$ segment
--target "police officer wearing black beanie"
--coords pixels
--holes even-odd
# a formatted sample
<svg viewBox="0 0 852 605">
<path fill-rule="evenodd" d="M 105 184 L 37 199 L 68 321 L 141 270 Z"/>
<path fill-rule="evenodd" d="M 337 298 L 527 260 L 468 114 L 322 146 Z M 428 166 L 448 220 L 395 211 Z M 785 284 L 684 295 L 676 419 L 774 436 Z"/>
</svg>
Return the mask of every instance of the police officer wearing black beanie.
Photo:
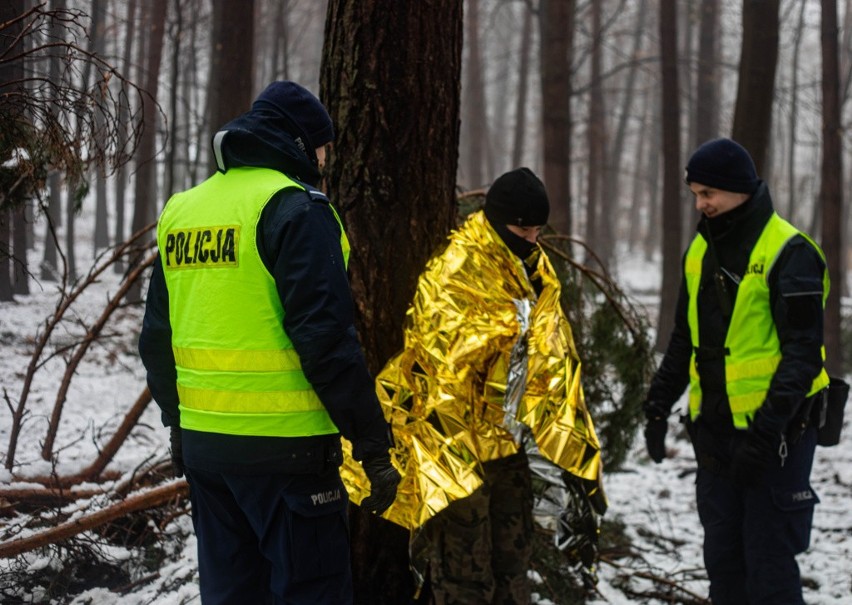
<svg viewBox="0 0 852 605">
<path fill-rule="evenodd" d="M 817 435 L 808 411 L 829 381 L 823 365 L 823 304 L 829 288 L 824 255 L 814 241 L 775 213 L 767 184 L 758 177 L 751 156 L 738 142 L 722 137 L 697 147 L 686 165 L 685 180 L 702 215 L 693 242 L 686 251 L 674 325 L 666 353 L 650 385 L 644 408 L 647 420 L 645 434 L 649 456 L 658 464 L 667 456 L 665 440 L 670 412 L 688 390 L 682 410 L 699 466 L 696 483 L 698 513 L 704 529 L 704 559 L 710 582 L 710 598 L 715 604 L 804 605 L 796 555 L 807 549 L 816 496 L 809 482 Z"/>
<path fill-rule="evenodd" d="M 341 222 L 326 195 L 318 189 L 327 145 L 335 138 L 331 118 L 320 100 L 297 82 L 276 81 L 261 91 L 249 110 L 222 126 L 211 140 L 218 171 L 194 188 L 173 195 L 157 223 L 161 256 L 152 271 L 139 347 L 150 390 L 170 431 L 174 474 L 187 476 L 197 541 L 201 604 L 300 603 L 339 605 L 353 602 L 347 514 L 348 496 L 340 475 L 342 435 L 353 444 L 353 457 L 361 462 L 370 481 L 370 495 L 361 502 L 361 507 L 379 515 L 393 503 L 400 477 L 391 463 L 389 432 L 354 327 L 354 307 L 346 269 L 348 247 Z"/>
</svg>

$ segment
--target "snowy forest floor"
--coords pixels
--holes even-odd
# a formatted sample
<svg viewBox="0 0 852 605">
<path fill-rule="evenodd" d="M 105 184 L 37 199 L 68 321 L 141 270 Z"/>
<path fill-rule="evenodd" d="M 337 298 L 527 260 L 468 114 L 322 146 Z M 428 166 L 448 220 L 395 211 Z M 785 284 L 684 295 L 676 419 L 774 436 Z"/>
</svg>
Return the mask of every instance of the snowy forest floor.
<svg viewBox="0 0 852 605">
<path fill-rule="evenodd" d="M 13 473 L 0 469 L 0 545 L 38 533 L 45 518 L 78 519 L 111 503 L 107 495 L 99 494 L 44 508 L 14 506 L 2 491 L 38 489 L 35 477 L 72 475 L 85 468 L 102 449 L 144 387 L 144 372 L 135 350 L 142 310 L 140 306 L 117 309 L 102 337 L 92 345 L 71 377 L 66 394 L 62 394 L 69 352 L 117 289 L 118 277 L 106 271 L 98 284 L 84 293 L 55 332 L 34 376 L 17 448 Z M 584 601 L 591 605 L 706 603 L 707 583 L 701 556 L 702 533 L 694 502 L 695 465 L 692 450 L 676 420 L 671 420 L 668 460 L 656 466 L 645 456 L 641 438 L 637 438 L 627 463 L 618 471 L 605 470 L 605 486 L 610 506 L 604 520 L 597 592 Z M 111 605 L 173 605 L 199 602 L 195 542 L 186 504 L 177 504 L 154 516 L 141 515 L 112 524 L 108 538 L 101 530 L 88 531 L 65 543 L 0 560 L 0 603 L 61 603 Z M 821 501 L 816 510 L 810 550 L 799 557 L 808 605 L 852 603 L 852 430 L 848 426 L 839 447 L 818 449 L 812 483 Z M 0 453 L 6 462 L 11 430 L 11 413 L 19 401 L 32 351 L 56 305 L 56 287 L 50 283 L 32 284 L 32 294 L 0 305 L 0 388 L 6 404 L 0 412 Z M 151 403 L 108 467 L 114 477 L 106 488 L 123 484 L 146 471 L 152 477 L 168 458 L 167 432 L 162 428 L 156 406 Z M 658 283 L 657 268 L 635 261 L 620 268 L 620 280 L 627 285 Z M 569 600 L 560 600 L 558 582 L 534 571 L 536 602 L 541 605 L 569 605 Z M 43 460 L 41 455 L 55 402 L 65 401 L 51 462 Z"/>
</svg>

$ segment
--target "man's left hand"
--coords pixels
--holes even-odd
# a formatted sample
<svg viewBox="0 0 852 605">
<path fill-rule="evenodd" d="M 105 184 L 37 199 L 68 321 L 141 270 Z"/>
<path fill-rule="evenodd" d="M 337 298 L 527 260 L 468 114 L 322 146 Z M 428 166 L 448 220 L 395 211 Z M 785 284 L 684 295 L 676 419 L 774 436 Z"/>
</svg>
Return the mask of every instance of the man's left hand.
<svg viewBox="0 0 852 605">
<path fill-rule="evenodd" d="M 380 515 L 388 509 L 395 500 L 397 487 L 402 477 L 392 464 L 389 456 L 381 456 L 363 461 L 363 467 L 371 484 L 370 495 L 361 502 L 362 507 L 376 514 Z"/>
</svg>

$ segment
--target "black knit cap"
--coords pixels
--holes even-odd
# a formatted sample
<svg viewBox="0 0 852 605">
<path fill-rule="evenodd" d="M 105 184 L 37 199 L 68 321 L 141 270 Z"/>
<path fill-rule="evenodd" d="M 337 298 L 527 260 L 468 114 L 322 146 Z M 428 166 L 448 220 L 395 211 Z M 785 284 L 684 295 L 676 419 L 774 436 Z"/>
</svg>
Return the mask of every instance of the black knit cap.
<svg viewBox="0 0 852 605">
<path fill-rule="evenodd" d="M 270 107 L 284 114 L 299 128 L 308 139 L 307 144 L 313 149 L 319 148 L 335 139 L 332 121 L 326 109 L 317 97 L 300 85 L 291 81 L 277 81 L 268 85 L 258 96 L 254 102 L 253 109 L 265 107 Z"/>
<path fill-rule="evenodd" d="M 525 167 L 521 167 L 508 172 L 497 178 L 487 192 L 484 210 L 486 216 L 492 224 L 504 224 L 522 226 L 540 226 L 546 224 L 549 216 L 549 200 L 543 183 L 531 170 Z"/>
<path fill-rule="evenodd" d="M 725 191 L 750 194 L 754 192 L 760 183 L 753 160 L 747 150 L 735 141 L 727 138 L 718 138 L 704 143 L 695 150 L 686 167 L 685 183 L 698 183 L 706 186 Z"/>
</svg>

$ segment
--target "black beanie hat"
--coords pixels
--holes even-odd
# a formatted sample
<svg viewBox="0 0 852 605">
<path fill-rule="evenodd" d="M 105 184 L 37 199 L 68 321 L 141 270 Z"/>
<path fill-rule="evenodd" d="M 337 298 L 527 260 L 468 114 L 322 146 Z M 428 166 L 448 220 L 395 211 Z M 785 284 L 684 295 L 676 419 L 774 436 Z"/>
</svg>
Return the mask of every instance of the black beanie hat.
<svg viewBox="0 0 852 605">
<path fill-rule="evenodd" d="M 319 148 L 334 140 L 335 136 L 331 119 L 327 111 L 318 98 L 305 88 L 293 81 L 277 81 L 270 84 L 258 96 L 254 102 L 253 109 L 267 106 L 284 114 L 299 128 L 308 139 L 306 143 L 313 149 Z"/>
<path fill-rule="evenodd" d="M 521 167 L 506 173 L 497 178 L 487 192 L 484 210 L 486 216 L 491 223 L 496 225 L 503 224 L 522 226 L 540 226 L 546 224 L 549 216 L 549 200 L 543 183 L 531 170 L 525 167 Z"/>
<path fill-rule="evenodd" d="M 756 190 L 760 182 L 757 176 L 754 162 L 746 149 L 736 142 L 727 138 L 719 138 L 706 142 L 697 148 L 690 158 L 686 168 L 685 182 L 690 183 L 697 183 L 725 191 L 751 194 Z"/>
</svg>

